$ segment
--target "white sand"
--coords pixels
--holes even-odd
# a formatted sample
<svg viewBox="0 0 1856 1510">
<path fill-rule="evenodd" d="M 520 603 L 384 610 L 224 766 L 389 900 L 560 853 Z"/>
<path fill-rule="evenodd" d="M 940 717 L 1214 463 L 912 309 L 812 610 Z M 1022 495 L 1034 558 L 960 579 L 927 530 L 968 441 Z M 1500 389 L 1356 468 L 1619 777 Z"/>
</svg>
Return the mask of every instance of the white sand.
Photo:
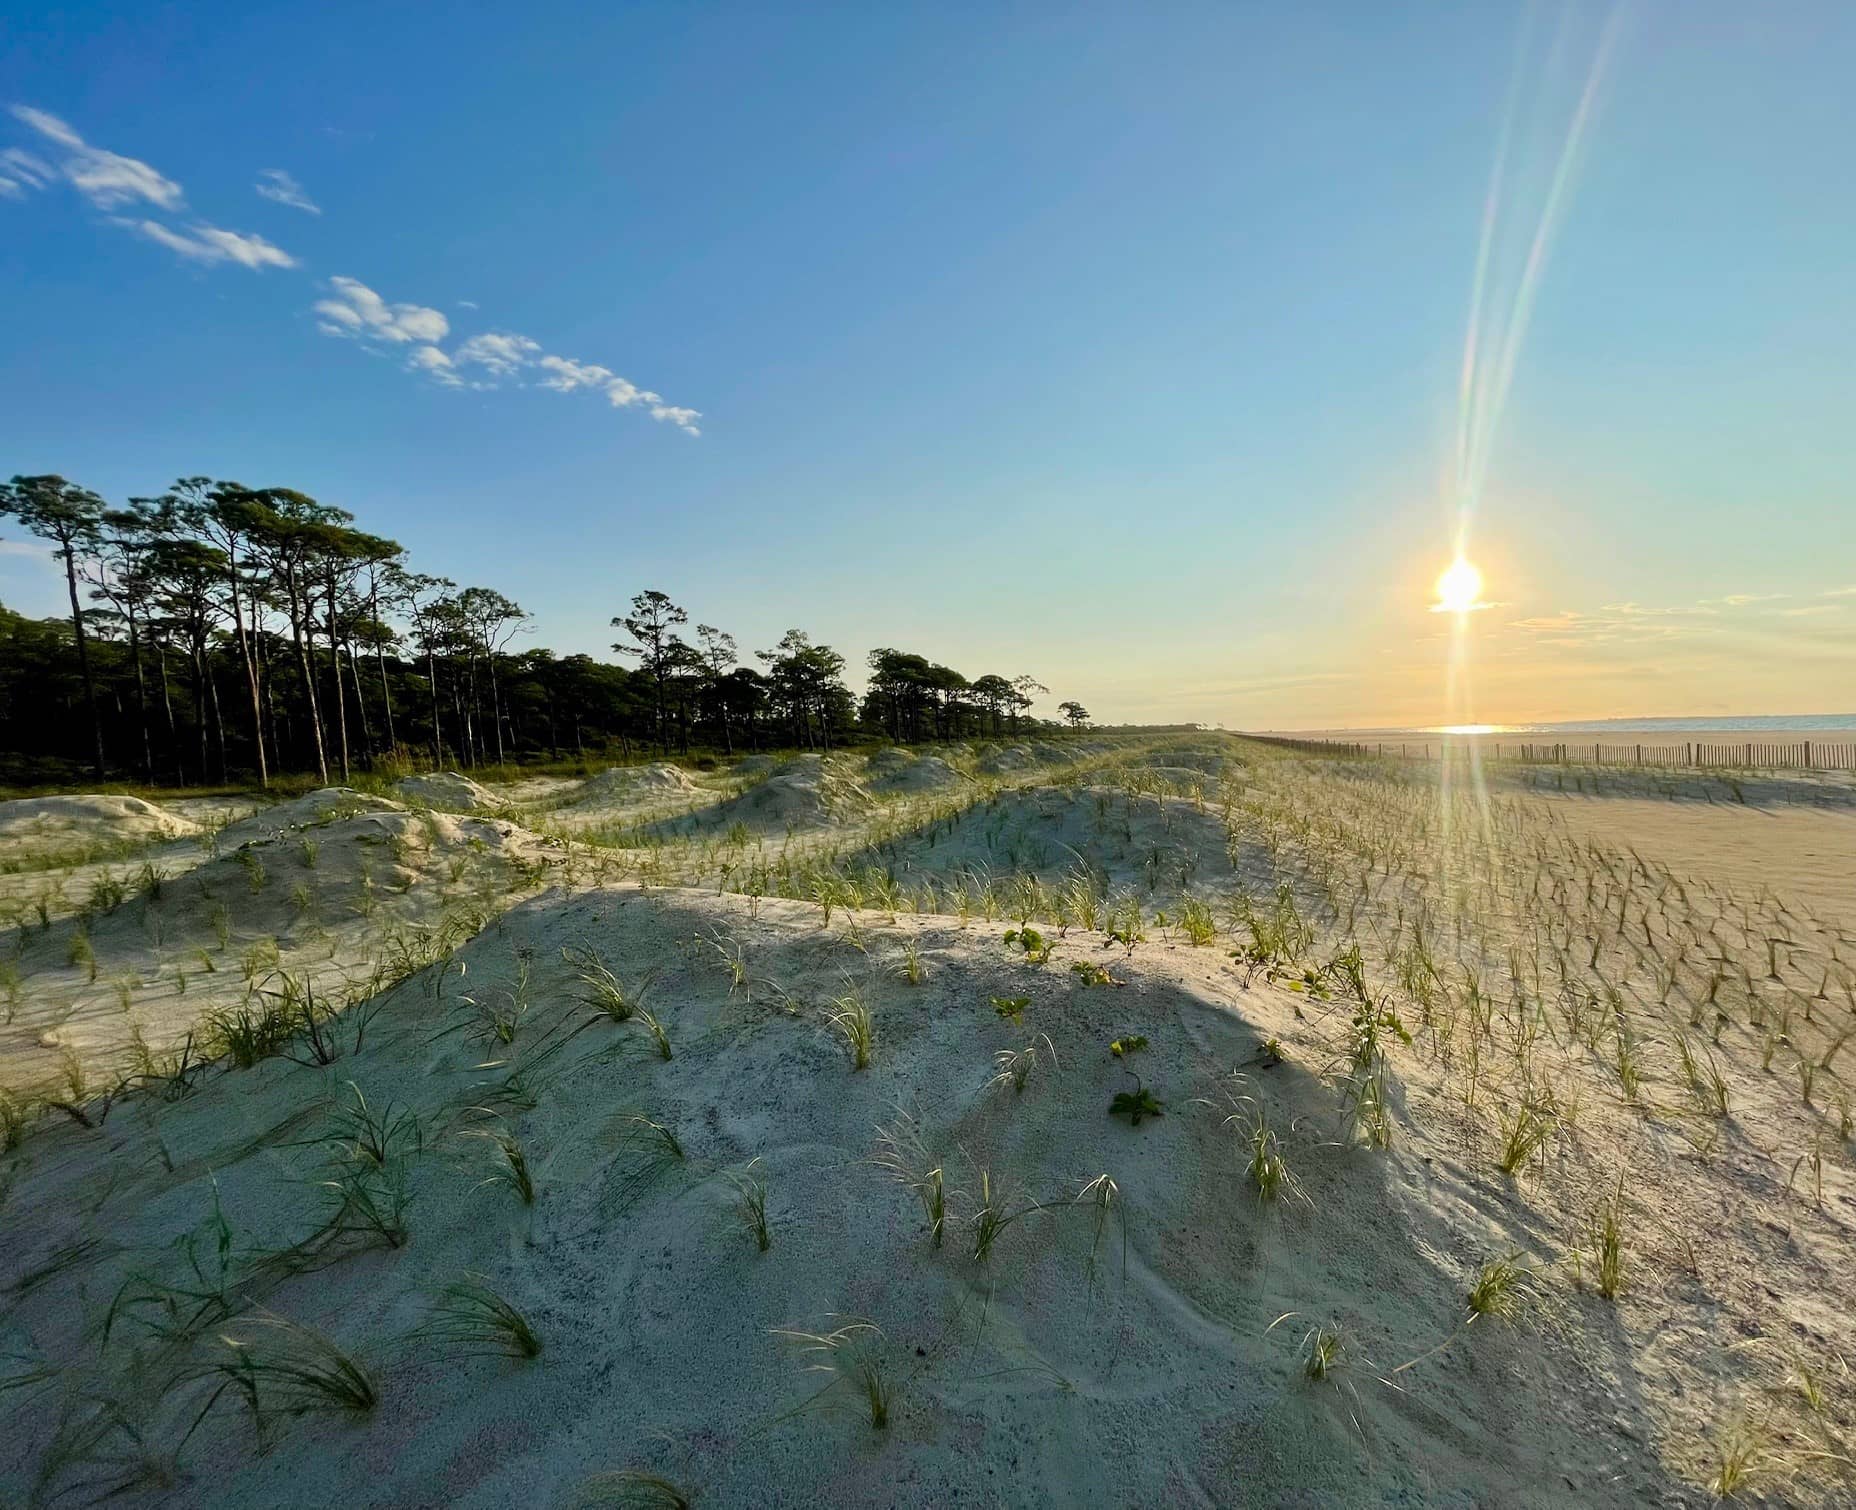
<svg viewBox="0 0 1856 1510">
<path fill-rule="evenodd" d="M 1080 773 L 1031 746 L 1001 787 L 964 779 L 885 797 L 883 782 L 913 760 L 802 759 L 733 797 L 721 782 L 675 793 L 650 850 L 559 849 L 517 826 L 324 792 L 220 836 L 219 858 L 90 922 L 99 982 L 66 960 L 71 923 L 21 933 L 24 989 L 0 1038 L 0 1084 L 37 1078 L 63 1045 L 105 1066 L 135 1025 L 153 1044 L 244 991 L 239 950 L 275 938 L 288 968 L 353 977 L 403 932 L 469 913 L 478 937 L 350 1016 L 330 1065 L 277 1058 L 120 1099 L 93 1129 L 54 1111 L 0 1167 L 0 1498 L 141 1505 L 572 1504 L 615 1469 L 661 1472 L 703 1505 L 1035 1503 L 1438 1506 L 1706 1505 L 1718 1447 L 1751 1420 L 1765 1504 L 1856 1503 L 1844 1468 L 1856 1404 L 1836 1360 L 1856 1352 L 1856 1193 L 1844 1131 L 1851 976 L 1838 889 L 1846 814 L 1501 791 L 1439 823 L 1436 792 L 1414 773 L 1355 772 L 1193 736 L 1095 747 Z M 1355 1011 L 1335 982 L 1238 961 L 1240 889 L 1267 920 L 1280 882 L 1313 924 L 1305 961 L 1359 940 L 1376 999 L 1400 1012 L 1415 1042 L 1386 1038 L 1392 1147 L 1366 1147 L 1348 1114 Z M 186 1434 L 232 1357 L 221 1336 L 275 1345 L 255 1307 L 324 1331 L 374 1372 L 380 1404 L 363 1419 L 272 1415 L 264 1453 L 234 1387 Z M 317 1242 L 290 1263 L 262 1256 L 309 1240 L 358 1162 L 322 1139 L 355 1091 L 382 1116 L 416 1112 L 423 1135 L 389 1160 L 410 1195 L 403 1246 Z M 416 1335 L 441 1285 L 477 1273 L 530 1318 L 545 1347 L 533 1362 L 463 1357 Z M 1056 952 L 1041 968 L 1003 940 L 1014 899 L 1080 876 L 1143 907 L 1145 942 L 1039 922 Z M 888 875 L 941 916 L 735 895 L 746 856 Z M 862 1316 L 894 1400 L 883 1430 L 807 1363 L 775 1330 L 826 1331 Z M 921 1205 L 873 1157 L 902 1107 L 946 1180 L 948 1233 L 936 1250 Z M 565 951 L 595 950 L 662 1026 L 670 1059 L 641 1024 L 592 1020 Z M 1522 1316 L 1467 1322 L 1466 1291 L 1481 1264 L 1512 1253 L 1533 1273 Z M 1591 1217 L 1623 1178 L 1624 1290 L 1595 1294 Z M 1557 1120 L 1512 1177 L 1496 1168 L 1516 1106 L 1547 1093 Z M 1585 949 L 1629 1004 L 1642 1085 L 1623 1093 L 1613 1012 L 1585 971 Z M 1245 1168 L 1259 1112 L 1297 1184 L 1266 1203 Z M 745 1231 L 731 1180 L 759 1160 L 773 1236 L 764 1254 Z M 518 1137 L 538 1191 L 532 1207 L 496 1179 L 488 1125 Z M 829 1019 L 854 994 L 874 1017 L 873 1062 L 859 1072 Z M 1153 917 L 1192 895 L 1214 907 L 1222 933 L 1199 949 Z M 689 887 L 583 886 L 594 862 L 688 875 Z M 1699 1108 L 1677 1046 L 1722 1075 L 1726 1115 Z M 1135 1128 L 1107 1108 L 1138 1077 L 1166 1109 Z M 1304 1341 L 1320 1325 L 1343 1338 L 1335 1373 L 1308 1379 Z M 977 1259 L 982 1170 L 1012 1221 Z M 1420 919 L 1446 985 L 1412 990 L 1413 927 Z M 178 995 L 160 982 L 199 947 L 221 963 Z M 1119 1190 L 1101 1233 L 1079 1191 L 1105 1173 Z M 994 1081 L 997 1054 L 1034 1050 L 1022 1094 Z M 210 1223 L 216 1199 L 232 1234 L 224 1308 Z M 684 1158 L 655 1157 L 642 1115 L 674 1131 Z M 142 971 L 125 1015 L 109 984 L 123 962 Z M 1815 1414 L 1796 1387 L 1801 1368 L 1824 1384 Z M 1107 1044 L 1138 1032 L 1147 1048 L 1118 1060 Z M 992 1006 L 1025 997 L 1021 1024 Z"/>
</svg>

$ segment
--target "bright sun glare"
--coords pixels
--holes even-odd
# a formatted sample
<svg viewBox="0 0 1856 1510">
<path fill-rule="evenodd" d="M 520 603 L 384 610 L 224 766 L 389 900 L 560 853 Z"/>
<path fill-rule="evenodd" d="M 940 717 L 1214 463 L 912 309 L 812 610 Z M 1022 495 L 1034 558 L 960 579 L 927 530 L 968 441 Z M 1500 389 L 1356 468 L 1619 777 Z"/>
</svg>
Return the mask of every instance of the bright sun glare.
<svg viewBox="0 0 1856 1510">
<path fill-rule="evenodd" d="M 1480 607 L 1483 580 L 1480 571 L 1467 559 L 1460 556 L 1438 577 L 1436 584 L 1437 601 L 1432 611 L 1441 612 L 1466 613 Z"/>
</svg>

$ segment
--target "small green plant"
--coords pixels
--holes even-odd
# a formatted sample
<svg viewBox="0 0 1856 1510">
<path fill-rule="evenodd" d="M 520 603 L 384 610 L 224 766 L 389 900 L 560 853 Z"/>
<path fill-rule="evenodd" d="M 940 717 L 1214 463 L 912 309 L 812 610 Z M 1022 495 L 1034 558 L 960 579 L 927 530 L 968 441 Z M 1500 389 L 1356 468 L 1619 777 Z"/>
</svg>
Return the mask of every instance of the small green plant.
<svg viewBox="0 0 1856 1510">
<path fill-rule="evenodd" d="M 1342 1361 L 1344 1349 L 1343 1337 L 1338 1329 L 1330 1325 L 1312 1328 L 1305 1338 L 1302 1350 L 1304 1374 L 1311 1380 L 1324 1381 L 1330 1377 Z"/>
<path fill-rule="evenodd" d="M 541 1354 L 543 1344 L 522 1312 L 492 1289 L 481 1276 L 467 1275 L 443 1288 L 426 1322 L 417 1329 L 413 1337 L 454 1357 L 498 1356 L 530 1361 Z"/>
<path fill-rule="evenodd" d="M 637 1012 L 645 993 L 643 987 L 635 992 L 628 989 L 591 946 L 567 946 L 562 949 L 563 960 L 572 968 L 581 987 L 578 1000 L 597 1014 L 615 1023 L 627 1022 Z"/>
<path fill-rule="evenodd" d="M 826 1015 L 827 1024 L 841 1037 L 850 1053 L 853 1071 L 861 1071 L 869 1067 L 875 1042 L 874 1023 L 872 1015 L 860 992 L 854 988 L 846 995 L 834 1000 Z"/>
<path fill-rule="evenodd" d="M 647 1470 L 626 1468 L 592 1475 L 580 1482 L 563 1503 L 562 1510 L 689 1510 L 691 1499 L 673 1480 Z"/>
<path fill-rule="evenodd" d="M 1149 1043 L 1147 1036 L 1140 1034 L 1128 1034 L 1111 1041 L 1109 1048 L 1112 1055 L 1117 1058 L 1123 1058 L 1147 1050 Z"/>
<path fill-rule="evenodd" d="M 904 938 L 901 947 L 902 951 L 898 968 L 903 979 L 912 986 L 921 984 L 925 974 L 923 958 L 918 940 L 912 935 Z"/>
<path fill-rule="evenodd" d="M 767 1214 L 767 1185 L 764 1177 L 759 1171 L 760 1160 L 757 1156 L 741 1172 L 731 1172 L 726 1176 L 736 1192 L 736 1211 L 743 1226 L 754 1240 L 758 1251 L 764 1253 L 771 1248 L 771 1229 Z"/>
<path fill-rule="evenodd" d="M 1524 1307 L 1531 1290 L 1531 1273 L 1520 1261 L 1520 1255 L 1516 1253 L 1486 1261 L 1480 1268 L 1468 1292 L 1467 1303 L 1471 1319 L 1487 1317 L 1499 1320 L 1514 1320 Z"/>
<path fill-rule="evenodd" d="M 827 1374 L 827 1384 L 794 1411 L 806 1410 L 834 1392 L 850 1396 L 874 1430 L 887 1429 L 897 1389 L 883 1331 L 873 1323 L 862 1319 L 851 1319 L 827 1334 L 777 1328 L 774 1334 L 793 1344 L 808 1361 L 806 1372 Z"/>
<path fill-rule="evenodd" d="M 1621 1175 L 1616 1191 L 1594 1211 L 1589 1221 L 1589 1237 L 1594 1259 L 1594 1283 L 1599 1294 L 1606 1299 L 1614 1299 L 1622 1289 L 1624 1277 L 1622 1220 L 1623 1184 Z"/>
<path fill-rule="evenodd" d="M 1525 1094 L 1512 1108 L 1502 1108 L 1498 1114 L 1502 1134 L 1498 1166 L 1505 1175 L 1514 1176 L 1539 1152 L 1558 1125 L 1558 1117 L 1550 1095 L 1535 1096 L 1532 1092 Z"/>
<path fill-rule="evenodd" d="M 1729 1424 L 1712 1445 L 1714 1472 L 1706 1487 L 1720 1499 L 1735 1499 L 1770 1467 L 1772 1459 L 1770 1437 L 1766 1430 L 1753 1422 L 1742 1419 Z"/>
<path fill-rule="evenodd" d="M 945 1181 L 942 1167 L 933 1161 L 926 1149 L 918 1123 L 907 1113 L 899 1109 L 896 1121 L 889 1126 L 877 1128 L 877 1151 L 872 1161 L 917 1197 L 929 1224 L 932 1246 L 942 1248 L 947 1218 Z"/>
<path fill-rule="evenodd" d="M 672 1046 L 667 1031 L 657 1016 L 647 1009 L 641 1007 L 636 1010 L 636 1020 L 646 1031 L 650 1038 L 654 1049 L 660 1059 L 667 1061 L 673 1058 Z"/>
<path fill-rule="evenodd" d="M 67 963 L 71 968 L 86 970 L 88 981 L 94 983 L 98 973 L 98 967 L 92 943 L 87 933 L 80 927 L 71 937 L 67 950 Z"/>
<path fill-rule="evenodd" d="M 1137 1082 L 1135 1090 L 1116 1092 L 1108 1109 L 1110 1115 L 1127 1116 L 1131 1126 L 1138 1126 L 1143 1118 L 1163 1116 L 1164 1105 L 1147 1089 Z"/>
<path fill-rule="evenodd" d="M 992 996 L 989 1003 L 998 1016 L 1015 1024 L 1021 1024 L 1025 1012 L 1030 1005 L 1030 998 L 1022 996 L 1012 997 Z"/>
<path fill-rule="evenodd" d="M 1042 1208 L 1035 1202 L 1016 1209 L 1009 1207 L 1003 1186 L 995 1188 L 988 1170 L 981 1169 L 979 1204 L 971 1218 L 974 1240 L 972 1256 L 977 1262 L 986 1263 L 997 1240 L 1004 1230 L 1025 1214 Z"/>
<path fill-rule="evenodd" d="M 478 1185 L 502 1184 L 513 1191 L 524 1205 L 533 1206 L 535 1199 L 536 1189 L 525 1150 L 516 1135 L 506 1127 L 467 1130 L 462 1136 L 483 1140 L 492 1148 L 493 1172 Z"/>
<path fill-rule="evenodd" d="M 1022 1094 L 1030 1075 L 1038 1063 L 1040 1042 L 1055 1068 L 1057 1058 L 1052 1041 L 1046 1034 L 1038 1034 L 1018 1050 L 1002 1049 L 995 1054 L 996 1072 L 991 1083 L 997 1085 L 1010 1084 L 1015 1094 Z"/>
<path fill-rule="evenodd" d="M 1195 947 L 1209 946 L 1216 938 L 1216 927 L 1210 907 L 1202 901 L 1195 899 L 1186 899 L 1182 902 L 1178 922 L 1179 928 L 1189 944 Z"/>
<path fill-rule="evenodd" d="M 225 1334 L 220 1339 L 227 1355 L 212 1367 L 222 1381 L 212 1400 L 229 1387 L 239 1390 L 261 1432 L 272 1415 L 290 1416 L 322 1411 L 364 1415 L 373 1412 L 379 1401 L 378 1386 L 369 1370 L 325 1335 L 265 1312 L 240 1323 L 241 1335 Z"/>
<path fill-rule="evenodd" d="M 1020 928 L 1009 930 L 1004 934 L 1004 942 L 1009 946 L 1015 946 L 1021 951 L 1028 963 L 1040 966 L 1050 961 L 1056 941 L 1047 939 L 1040 931 L 1027 925 Z"/>
<path fill-rule="evenodd" d="M 1116 978 L 1106 967 L 1090 961 L 1077 961 L 1071 965 L 1071 973 L 1078 977 L 1080 984 L 1085 987 L 1106 987 L 1119 986 L 1124 983 Z"/>
</svg>

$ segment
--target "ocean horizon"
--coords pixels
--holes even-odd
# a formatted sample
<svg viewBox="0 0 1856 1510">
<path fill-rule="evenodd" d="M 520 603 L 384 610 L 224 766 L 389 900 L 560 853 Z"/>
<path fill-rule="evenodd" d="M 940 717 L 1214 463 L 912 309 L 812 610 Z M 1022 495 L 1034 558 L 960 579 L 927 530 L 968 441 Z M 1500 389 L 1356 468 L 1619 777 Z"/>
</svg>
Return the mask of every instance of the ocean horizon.
<svg viewBox="0 0 1856 1510">
<path fill-rule="evenodd" d="M 1665 733 L 1672 735 L 1700 733 L 1759 735 L 1785 733 L 1806 736 L 1816 733 L 1856 733 L 1856 713 L 1829 714 L 1620 718 L 1454 726 L 1388 726 L 1352 729 L 1325 729 L 1316 732 L 1357 736 L 1435 735 L 1522 736 L 1534 734 L 1600 734 L 1611 732 Z"/>
</svg>

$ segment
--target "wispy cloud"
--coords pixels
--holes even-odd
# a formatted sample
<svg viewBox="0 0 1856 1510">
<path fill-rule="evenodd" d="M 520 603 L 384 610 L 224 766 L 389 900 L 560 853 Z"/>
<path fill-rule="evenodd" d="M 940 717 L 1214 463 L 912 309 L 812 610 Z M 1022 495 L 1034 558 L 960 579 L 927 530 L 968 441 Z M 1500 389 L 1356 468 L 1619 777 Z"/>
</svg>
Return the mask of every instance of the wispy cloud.
<svg viewBox="0 0 1856 1510">
<path fill-rule="evenodd" d="M 229 262 L 255 270 L 269 267 L 292 268 L 298 265 L 294 258 L 261 236 L 237 232 L 202 224 L 180 231 L 151 220 L 121 219 L 117 222 L 145 239 L 167 248 L 188 259 L 208 265 Z"/>
<path fill-rule="evenodd" d="M 421 345 L 414 348 L 408 360 L 412 366 L 426 373 L 442 385 L 453 387 L 463 386 L 463 381 L 456 372 L 452 360 L 438 347 L 431 345 Z"/>
<path fill-rule="evenodd" d="M 26 192 L 46 187 L 55 178 L 55 170 L 41 158 L 21 148 L 10 148 L 0 152 L 0 196 L 17 198 L 23 197 Z"/>
<path fill-rule="evenodd" d="M 439 310 L 411 303 L 388 303 L 369 287 L 352 278 L 334 277 L 328 281 L 332 297 L 317 302 L 313 309 L 320 318 L 318 328 L 326 335 L 379 341 L 391 344 L 421 343 L 430 344 L 444 340 L 450 332 L 449 322 Z"/>
<path fill-rule="evenodd" d="M 181 208 L 185 200 L 180 186 L 145 162 L 88 144 L 76 131 L 60 118 L 27 105 L 12 106 L 14 116 L 60 149 L 57 171 L 99 208 L 115 208 L 142 200 L 170 212 Z"/>
<path fill-rule="evenodd" d="M 255 192 L 265 199 L 318 216 L 322 213 L 321 208 L 313 202 L 303 188 L 288 171 L 278 168 L 262 169 L 258 181 L 254 186 Z"/>
<path fill-rule="evenodd" d="M 1716 611 L 1707 605 L 1651 608 L 1632 602 L 1606 605 L 1595 611 L 1569 610 L 1511 620 L 1505 627 L 1534 638 L 1538 643 L 1567 646 L 1587 646 L 1607 643 L 1661 641 L 1719 632 Z"/>
<path fill-rule="evenodd" d="M 1709 603 L 1716 603 L 1733 608 L 1739 608 L 1765 602 L 1782 601 L 1791 595 L 1783 593 L 1737 593 L 1726 595 L 1718 599 L 1702 601 Z"/>
<path fill-rule="evenodd" d="M 386 300 L 358 279 L 334 276 L 313 308 L 320 333 L 381 347 L 406 349 L 406 367 L 445 387 L 482 389 L 530 385 L 564 394 L 584 390 L 600 392 L 613 408 L 637 408 L 693 437 L 700 434 L 698 409 L 671 403 L 603 365 L 548 353 L 535 339 L 505 330 L 488 330 L 445 348 L 452 335 L 449 319 L 435 307 Z M 199 266 L 230 264 L 255 270 L 298 268 L 298 259 L 261 235 L 230 230 L 198 220 L 155 219 L 144 206 L 176 216 L 187 209 L 181 186 L 144 161 L 91 145 L 65 120 L 29 105 L 14 104 L 10 113 L 43 140 L 37 153 L 18 146 L 0 150 L 0 199 L 20 199 L 63 179 L 100 209 L 125 212 L 108 216 L 112 223 Z M 317 215 L 322 212 L 287 169 L 263 169 L 253 189 L 268 200 Z M 457 307 L 476 311 L 475 301 L 460 300 Z"/>
<path fill-rule="evenodd" d="M 1856 584 L 1825 591 L 1822 596 L 1834 598 L 1851 597 L 1856 597 Z"/>
<path fill-rule="evenodd" d="M 479 366 L 498 378 L 509 376 L 538 359 L 541 352 L 540 344 L 528 337 L 508 332 L 492 332 L 475 336 L 465 341 L 454 350 L 453 359 L 456 364 Z"/>
<path fill-rule="evenodd" d="M 1794 607 L 1777 610 L 1779 616 L 1787 618 L 1802 618 L 1838 614 L 1842 612 L 1841 604 L 1822 604 L 1820 605 Z"/>
</svg>

